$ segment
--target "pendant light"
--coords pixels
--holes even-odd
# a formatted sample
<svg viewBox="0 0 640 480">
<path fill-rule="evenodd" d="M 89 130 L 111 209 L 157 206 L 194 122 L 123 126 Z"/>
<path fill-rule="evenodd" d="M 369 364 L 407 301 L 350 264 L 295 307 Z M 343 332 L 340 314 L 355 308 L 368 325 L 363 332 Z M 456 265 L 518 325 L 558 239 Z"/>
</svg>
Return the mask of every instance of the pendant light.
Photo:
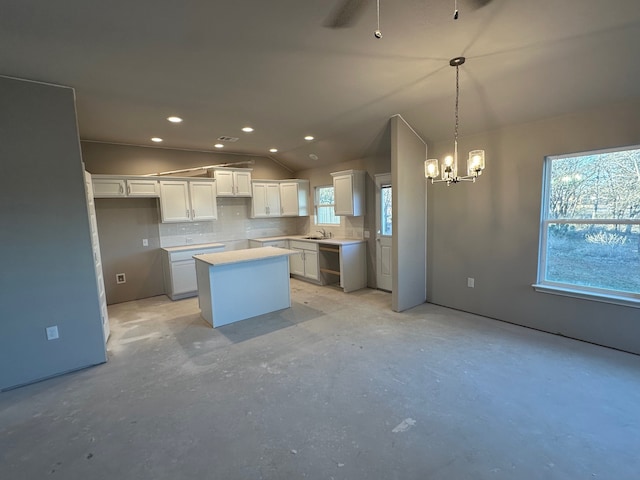
<svg viewBox="0 0 640 480">
<path fill-rule="evenodd" d="M 448 187 L 452 183 L 457 183 L 465 181 L 475 182 L 478 176 L 481 175 L 485 167 L 485 154 L 484 150 L 472 150 L 469 154 L 467 162 L 467 174 L 463 176 L 458 176 L 458 141 L 459 119 L 459 67 L 465 63 L 465 57 L 457 57 L 450 60 L 449 64 L 456 68 L 456 86 L 455 109 L 454 148 L 453 155 L 446 156 L 442 163 L 442 175 L 440 180 L 436 180 L 439 174 L 439 163 L 438 159 L 428 159 L 424 161 L 425 177 L 431 180 L 431 183 L 439 183 L 446 182 Z"/>
</svg>

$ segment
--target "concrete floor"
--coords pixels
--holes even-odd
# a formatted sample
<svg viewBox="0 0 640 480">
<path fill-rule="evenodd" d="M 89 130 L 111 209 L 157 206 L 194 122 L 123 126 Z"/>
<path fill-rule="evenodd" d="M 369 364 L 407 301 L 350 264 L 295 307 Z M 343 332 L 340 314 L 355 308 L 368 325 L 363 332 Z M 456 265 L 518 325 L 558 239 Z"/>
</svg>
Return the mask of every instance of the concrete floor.
<svg viewBox="0 0 640 480">
<path fill-rule="evenodd" d="M 349 294 L 292 280 L 293 308 L 213 330 L 198 316 L 197 299 L 171 302 L 164 296 L 111 306 L 112 335 L 107 364 L 0 394 L 0 478 L 6 480 L 55 478 L 72 479 L 448 479 L 640 479 L 640 357 L 427 304 L 401 314 L 390 312 L 390 294 L 368 289 Z"/>
</svg>

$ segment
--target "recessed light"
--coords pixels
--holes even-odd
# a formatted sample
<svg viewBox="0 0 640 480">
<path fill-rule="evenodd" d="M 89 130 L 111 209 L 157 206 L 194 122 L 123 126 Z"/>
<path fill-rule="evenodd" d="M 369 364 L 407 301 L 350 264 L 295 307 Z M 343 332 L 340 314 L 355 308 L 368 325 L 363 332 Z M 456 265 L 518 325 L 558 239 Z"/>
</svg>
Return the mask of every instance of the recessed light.
<svg viewBox="0 0 640 480">
<path fill-rule="evenodd" d="M 243 127 L 242 130 L 243 131 L 247 133 L 250 133 L 254 131 L 255 130 L 251 127 Z"/>
<path fill-rule="evenodd" d="M 272 153 L 277 153 L 278 151 L 279 150 L 275 148 L 271 148 L 269 151 Z"/>
<path fill-rule="evenodd" d="M 214 147 L 217 148 L 223 148 L 224 146 L 223 144 L 217 143 L 219 144 L 215 144 Z"/>
<path fill-rule="evenodd" d="M 306 136 L 303 138 L 307 141 L 311 141 L 314 140 L 314 137 L 310 135 Z"/>
<path fill-rule="evenodd" d="M 317 155 L 312 153 L 313 154 L 309 154 L 309 158 L 310 158 L 315 161 L 316 160 L 320 159 L 319 158 Z"/>
<path fill-rule="evenodd" d="M 152 141 L 158 143 L 159 143 L 163 141 L 163 139 L 158 137 L 155 137 L 151 138 Z"/>
<path fill-rule="evenodd" d="M 184 120 L 182 118 L 175 116 L 169 116 L 171 117 L 167 117 L 167 120 L 172 123 L 180 123 Z"/>
</svg>

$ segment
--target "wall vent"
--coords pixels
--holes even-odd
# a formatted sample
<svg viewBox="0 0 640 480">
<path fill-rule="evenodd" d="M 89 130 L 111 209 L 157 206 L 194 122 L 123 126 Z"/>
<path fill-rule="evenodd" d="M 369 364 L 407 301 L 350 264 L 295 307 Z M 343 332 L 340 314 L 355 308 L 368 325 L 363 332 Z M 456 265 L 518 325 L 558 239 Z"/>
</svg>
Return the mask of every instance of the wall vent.
<svg viewBox="0 0 640 480">
<path fill-rule="evenodd" d="M 238 137 L 222 136 L 221 136 L 217 138 L 218 141 L 223 142 L 236 142 L 240 139 Z"/>
</svg>

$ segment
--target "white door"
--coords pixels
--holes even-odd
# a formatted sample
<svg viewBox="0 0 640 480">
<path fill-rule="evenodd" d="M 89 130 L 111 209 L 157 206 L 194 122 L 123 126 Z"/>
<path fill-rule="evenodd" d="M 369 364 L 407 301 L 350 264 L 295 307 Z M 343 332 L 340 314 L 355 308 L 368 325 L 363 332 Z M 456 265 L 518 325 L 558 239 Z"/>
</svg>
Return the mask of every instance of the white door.
<svg viewBox="0 0 640 480">
<path fill-rule="evenodd" d="M 217 220 L 217 204 L 215 183 L 212 181 L 190 181 L 190 187 L 192 218 L 194 221 L 209 220 Z"/>
<path fill-rule="evenodd" d="M 253 213 L 253 217 L 257 218 L 266 217 L 267 215 L 267 203 L 266 184 L 253 182 L 253 196 L 252 201 Z"/>
<path fill-rule="evenodd" d="M 290 248 L 298 252 L 298 253 L 289 256 L 290 262 L 290 274 L 304 276 L 305 272 L 305 267 L 303 259 L 304 250 L 302 250 L 295 248 Z"/>
<path fill-rule="evenodd" d="M 376 237 L 376 266 L 377 288 L 385 290 L 392 291 L 392 248 L 393 243 L 392 228 L 392 187 L 390 174 L 384 174 L 380 175 L 376 175 L 376 226 L 377 230 Z"/>
<path fill-rule="evenodd" d="M 350 175 L 333 176 L 334 193 L 335 199 L 335 215 L 353 215 L 353 189 L 352 176 Z"/>
<path fill-rule="evenodd" d="M 252 196 L 251 185 L 251 172 L 234 172 L 235 195 L 242 196 Z"/>
<path fill-rule="evenodd" d="M 189 193 L 187 181 L 160 181 L 160 201 L 162 222 L 187 222 L 191 221 L 191 211 L 189 197 Z"/>
<path fill-rule="evenodd" d="M 280 186 L 281 210 L 282 216 L 299 216 L 298 191 L 298 183 L 281 183 Z"/>
<path fill-rule="evenodd" d="M 317 252 L 309 250 L 305 250 L 304 255 L 304 276 L 315 280 L 319 280 L 318 256 Z"/>
<path fill-rule="evenodd" d="M 214 178 L 216 179 L 217 187 L 217 196 L 234 196 L 234 177 L 232 171 L 218 170 L 214 170 Z"/>
<path fill-rule="evenodd" d="M 173 288 L 173 294 L 176 295 L 190 292 L 197 291 L 197 280 L 196 275 L 195 260 L 191 259 L 192 260 L 186 260 L 174 262 L 171 262 L 171 269 Z"/>
<path fill-rule="evenodd" d="M 266 184 L 267 207 L 268 206 L 267 212 L 269 216 L 274 217 L 274 216 L 278 217 L 281 215 L 280 202 L 280 189 L 279 184 L 276 183 L 272 184 Z"/>
</svg>

